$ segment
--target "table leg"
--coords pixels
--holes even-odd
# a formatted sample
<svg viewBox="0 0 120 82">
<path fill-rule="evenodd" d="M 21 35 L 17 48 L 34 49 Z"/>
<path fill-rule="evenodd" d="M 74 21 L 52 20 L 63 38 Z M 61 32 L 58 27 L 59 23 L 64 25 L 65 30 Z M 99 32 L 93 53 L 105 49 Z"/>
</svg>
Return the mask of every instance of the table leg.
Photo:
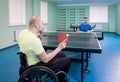
<svg viewBox="0 0 120 82">
<path fill-rule="evenodd" d="M 88 69 L 88 61 L 89 57 L 88 59 L 89 53 L 87 51 L 86 56 L 86 69 Z"/>
<path fill-rule="evenodd" d="M 89 58 L 91 58 L 91 53 L 87 53 L 89 54 Z"/>
<path fill-rule="evenodd" d="M 86 57 L 85 62 L 86 60 L 85 64 L 86 62 L 85 73 L 89 74 L 90 70 L 89 72 L 88 66 L 89 60 L 89 54 L 91 53 L 87 52 L 86 53 Z"/>
<path fill-rule="evenodd" d="M 84 52 L 82 52 L 81 57 L 81 82 L 84 82 Z"/>
</svg>

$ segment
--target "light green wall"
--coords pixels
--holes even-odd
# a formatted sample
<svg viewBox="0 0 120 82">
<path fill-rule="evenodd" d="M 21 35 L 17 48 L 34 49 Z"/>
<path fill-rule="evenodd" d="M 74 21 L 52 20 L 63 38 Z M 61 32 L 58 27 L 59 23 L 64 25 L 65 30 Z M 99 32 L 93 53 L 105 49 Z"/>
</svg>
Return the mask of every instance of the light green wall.
<svg viewBox="0 0 120 82">
<path fill-rule="evenodd" d="M 116 27 L 116 23 L 115 25 L 116 21 L 116 9 L 115 11 L 116 7 L 115 5 L 109 5 L 108 8 L 108 23 L 100 23 L 98 24 L 102 24 L 103 28 L 102 27 L 102 31 L 109 32 L 115 32 L 116 30 L 115 31 Z"/>
<path fill-rule="evenodd" d="M 42 0 L 32 0 L 33 6 L 33 12 L 32 10 L 33 15 L 38 16 L 40 16 L 40 1 Z"/>
<path fill-rule="evenodd" d="M 116 5 L 113 5 L 109 6 L 109 10 L 108 8 L 109 12 L 108 19 L 109 20 L 108 25 L 109 27 L 108 31 L 111 32 L 116 32 Z"/>
<path fill-rule="evenodd" d="M 115 25 L 116 20 L 115 16 L 116 18 L 116 11 L 115 13 L 116 9 L 115 11 L 116 6 L 114 5 L 109 5 L 108 8 L 108 23 L 91 23 L 94 24 L 102 24 L 102 27 L 103 25 L 102 31 L 109 32 L 115 32 L 116 24 Z M 86 10 L 86 15 L 89 19 L 89 6 L 62 6 L 62 8 L 85 8 Z M 61 8 L 61 7 L 60 6 L 60 8 Z"/>
<path fill-rule="evenodd" d="M 50 31 L 56 31 L 58 26 L 58 14 L 59 14 L 57 5 L 53 3 L 49 2 L 48 3 L 48 19 L 47 30 Z M 34 14 L 32 15 L 39 16 L 40 16 L 40 1 L 47 1 L 45 0 L 32 0 L 33 6 L 32 4 L 33 9 L 32 13 Z"/>
<path fill-rule="evenodd" d="M 18 26 L 10 27 L 9 24 L 9 5 L 8 1 L 10 0 L 0 0 L 0 12 L 1 10 L 0 17 L 0 49 L 11 45 L 14 44 L 15 44 L 14 39 L 14 30 L 20 29 L 24 29 L 28 27 L 28 22 L 31 16 L 36 15 L 36 16 L 40 16 L 40 1 L 43 1 L 41 0 L 26 0 L 26 18 L 27 24 L 24 26 Z M 103 24 L 103 31 L 106 31 L 113 32 L 117 31 L 117 33 L 120 33 L 120 22 L 119 24 L 120 18 L 119 19 L 120 15 L 120 4 L 116 4 L 118 5 L 113 5 L 109 6 L 109 16 L 108 14 L 109 19 L 109 23 L 107 24 Z M 59 27 L 59 7 L 56 6 L 56 4 L 48 2 L 48 31 L 54 31 L 58 29 Z M 89 17 L 89 6 L 82 6 L 86 8 L 87 12 L 87 16 Z M 42 0 L 44 1 L 46 0 Z M 3 9 L 4 7 L 4 11 Z M 115 28 L 116 27 L 118 28 Z"/>
<path fill-rule="evenodd" d="M 48 3 L 48 31 L 56 31 L 58 27 L 59 14 L 58 7 L 57 8 L 56 4 L 50 3 Z"/>
<path fill-rule="evenodd" d="M 9 24 L 9 0 L 0 0 L 0 12 L 1 10 L 0 17 L 0 49 L 3 48 L 4 48 L 10 45 L 15 44 L 14 39 L 14 30 L 19 29 L 23 29 L 27 27 L 27 25 L 23 26 L 18 26 L 10 27 Z M 26 3 L 27 1 L 26 5 L 27 3 L 26 8 L 26 15 L 27 13 L 26 17 L 27 19 L 25 20 L 28 20 L 31 16 L 32 15 L 31 12 L 31 0 L 27 0 Z"/>
<path fill-rule="evenodd" d="M 117 18 L 116 25 L 116 31 L 119 35 L 120 33 L 120 3 L 116 5 L 116 20 Z"/>
<path fill-rule="evenodd" d="M 72 9 L 74 9 L 75 13 L 74 11 L 74 16 L 76 17 L 72 18 L 72 20 L 75 22 L 72 24 L 80 24 L 78 22 L 82 22 L 80 20 L 78 21 L 79 16 L 80 17 L 85 17 L 83 16 L 89 17 L 89 6 L 59 6 L 59 11 L 60 12 L 61 9 L 65 9 L 66 10 L 61 12 L 64 13 L 63 12 L 65 13 L 65 16 L 64 16 L 66 20 L 63 21 L 67 21 L 65 23 L 61 23 L 63 20 L 59 20 L 59 26 L 58 30 L 72 30 L 70 27 L 70 26 L 72 23 L 71 24 L 71 19 L 70 18 L 71 18 L 70 11 Z M 81 13 L 85 15 L 81 16 L 80 16 L 78 12 L 79 11 L 81 11 L 77 9 L 81 9 L 79 8 L 84 9 L 85 13 Z M 61 15 L 60 14 L 62 13 L 59 13 L 59 14 L 59 18 L 61 18 Z M 63 19 L 63 16 L 62 17 Z M 73 16 L 72 15 L 72 17 L 73 17 Z"/>
<path fill-rule="evenodd" d="M 16 44 L 16 42 L 14 42 L 14 30 L 20 30 L 24 29 L 28 27 L 28 23 L 31 16 L 35 15 L 36 16 L 40 16 L 40 2 L 41 0 L 26 0 L 26 18 L 27 24 L 24 26 L 15 26 L 9 27 L 9 0 L 0 0 L 0 12 L 1 10 L 0 17 L 0 49 L 7 47 L 11 45 Z M 57 20 L 58 13 L 57 10 L 58 10 L 56 5 L 51 3 L 48 3 L 48 10 L 49 8 L 48 15 L 48 19 L 49 17 L 48 22 L 49 20 L 48 27 L 49 27 L 48 30 L 51 30 L 49 31 L 57 29 L 58 24 L 57 22 L 58 18 Z M 43 0 L 44 1 L 46 0 Z"/>
</svg>

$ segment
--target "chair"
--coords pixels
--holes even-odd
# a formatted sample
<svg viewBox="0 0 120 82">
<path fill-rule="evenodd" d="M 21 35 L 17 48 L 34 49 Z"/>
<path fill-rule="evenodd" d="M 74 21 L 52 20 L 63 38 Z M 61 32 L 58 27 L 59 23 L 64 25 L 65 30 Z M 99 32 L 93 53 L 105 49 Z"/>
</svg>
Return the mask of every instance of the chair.
<svg viewBox="0 0 120 82">
<path fill-rule="evenodd" d="M 20 77 L 18 81 L 19 82 L 59 82 L 58 79 L 59 74 L 64 74 L 65 78 L 65 82 L 69 82 L 67 78 L 66 73 L 62 71 L 58 71 L 56 74 L 54 71 L 47 67 L 43 66 L 33 66 L 35 65 L 31 66 L 28 66 L 26 56 L 27 55 L 21 52 L 16 53 L 19 55 L 20 59 L 20 66 L 19 73 Z"/>
</svg>

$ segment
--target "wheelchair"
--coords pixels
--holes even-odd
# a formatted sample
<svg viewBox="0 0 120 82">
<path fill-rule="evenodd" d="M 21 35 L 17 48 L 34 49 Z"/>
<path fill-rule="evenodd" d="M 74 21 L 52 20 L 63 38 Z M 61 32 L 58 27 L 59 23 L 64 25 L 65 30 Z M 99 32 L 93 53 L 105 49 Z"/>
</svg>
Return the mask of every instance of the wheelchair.
<svg viewBox="0 0 120 82">
<path fill-rule="evenodd" d="M 64 82 L 69 82 L 69 81 L 65 72 L 63 71 L 57 71 L 56 73 L 52 70 L 49 68 L 45 66 L 37 66 L 31 65 L 33 66 L 28 66 L 27 61 L 27 59 L 26 54 L 25 54 L 21 52 L 16 53 L 19 55 L 20 61 L 20 66 L 19 73 L 20 77 L 18 81 L 19 82 L 60 82 L 58 79 L 59 75 L 61 74 L 65 76 L 64 78 Z"/>
</svg>

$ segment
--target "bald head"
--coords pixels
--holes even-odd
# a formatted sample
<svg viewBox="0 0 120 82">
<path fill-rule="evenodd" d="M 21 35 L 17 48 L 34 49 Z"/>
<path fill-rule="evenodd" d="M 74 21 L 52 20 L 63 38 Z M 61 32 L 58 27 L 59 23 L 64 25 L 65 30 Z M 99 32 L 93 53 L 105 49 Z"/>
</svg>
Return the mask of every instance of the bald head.
<svg viewBox="0 0 120 82">
<path fill-rule="evenodd" d="M 40 17 L 36 16 L 32 16 L 30 19 L 29 23 L 29 27 L 36 27 L 38 29 L 42 30 L 42 21 Z"/>
<path fill-rule="evenodd" d="M 29 25 L 31 25 L 41 22 L 40 19 L 40 17 L 34 16 L 33 16 L 30 18 Z"/>
</svg>

